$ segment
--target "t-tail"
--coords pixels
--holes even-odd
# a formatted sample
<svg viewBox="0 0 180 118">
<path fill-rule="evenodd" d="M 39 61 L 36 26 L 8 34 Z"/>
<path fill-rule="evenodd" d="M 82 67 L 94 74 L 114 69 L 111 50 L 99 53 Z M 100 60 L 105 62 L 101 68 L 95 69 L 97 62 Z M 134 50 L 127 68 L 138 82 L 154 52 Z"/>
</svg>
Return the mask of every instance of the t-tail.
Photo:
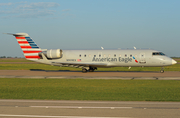
<svg viewBox="0 0 180 118">
<path fill-rule="evenodd" d="M 19 44 L 23 52 L 26 59 L 31 60 L 36 60 L 40 59 L 39 53 L 42 52 L 41 48 L 39 48 L 39 47 L 27 33 L 18 33 L 14 34 L 9 34 L 15 36 L 17 40 L 17 41 Z"/>
</svg>

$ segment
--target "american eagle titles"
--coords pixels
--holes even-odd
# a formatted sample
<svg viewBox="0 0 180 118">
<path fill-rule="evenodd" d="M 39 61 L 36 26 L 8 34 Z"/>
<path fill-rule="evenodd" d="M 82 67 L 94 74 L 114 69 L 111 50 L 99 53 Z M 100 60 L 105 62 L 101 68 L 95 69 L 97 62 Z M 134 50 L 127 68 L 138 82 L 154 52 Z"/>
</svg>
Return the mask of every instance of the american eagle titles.
<svg viewBox="0 0 180 118">
<path fill-rule="evenodd" d="M 92 61 L 99 62 L 118 62 L 116 61 L 122 62 L 129 63 L 127 62 L 132 62 L 132 58 L 126 57 L 128 58 L 120 58 L 122 57 L 116 58 L 107 58 L 109 57 L 103 58 L 97 58 L 93 57 Z"/>
</svg>

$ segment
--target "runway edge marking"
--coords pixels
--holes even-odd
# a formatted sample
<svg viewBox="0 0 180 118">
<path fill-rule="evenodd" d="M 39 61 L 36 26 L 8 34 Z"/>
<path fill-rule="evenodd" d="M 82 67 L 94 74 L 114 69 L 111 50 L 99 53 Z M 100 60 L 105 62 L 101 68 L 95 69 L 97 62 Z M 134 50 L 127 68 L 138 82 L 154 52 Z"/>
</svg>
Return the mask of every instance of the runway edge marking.
<svg viewBox="0 0 180 118">
<path fill-rule="evenodd" d="M 70 109 L 72 108 L 77 109 L 75 108 L 84 109 L 131 109 L 134 107 L 93 107 L 79 106 L 30 106 L 28 107 L 39 108 L 70 108 Z"/>
</svg>

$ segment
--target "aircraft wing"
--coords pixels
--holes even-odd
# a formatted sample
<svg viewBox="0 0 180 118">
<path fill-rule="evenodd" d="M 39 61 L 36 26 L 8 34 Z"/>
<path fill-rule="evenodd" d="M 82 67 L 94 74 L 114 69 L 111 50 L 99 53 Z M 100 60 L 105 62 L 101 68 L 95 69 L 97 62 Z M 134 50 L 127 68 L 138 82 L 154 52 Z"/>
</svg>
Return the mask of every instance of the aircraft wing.
<svg viewBox="0 0 180 118">
<path fill-rule="evenodd" d="M 107 65 L 107 63 L 94 63 L 90 62 L 92 63 L 88 62 L 90 63 L 86 62 L 88 63 L 76 62 L 52 62 L 52 65 L 58 65 L 62 66 L 75 67 L 90 67 L 88 66 L 97 67 L 106 67 Z"/>
</svg>

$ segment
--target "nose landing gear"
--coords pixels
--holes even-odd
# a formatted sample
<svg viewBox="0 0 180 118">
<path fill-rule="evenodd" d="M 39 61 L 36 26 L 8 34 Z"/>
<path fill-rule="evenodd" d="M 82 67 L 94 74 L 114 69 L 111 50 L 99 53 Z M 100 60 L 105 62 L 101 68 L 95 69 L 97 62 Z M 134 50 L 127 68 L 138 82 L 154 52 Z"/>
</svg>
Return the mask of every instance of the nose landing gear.
<svg viewBox="0 0 180 118">
<path fill-rule="evenodd" d="M 160 71 L 160 73 L 164 73 L 164 67 L 162 67 Z"/>
</svg>

